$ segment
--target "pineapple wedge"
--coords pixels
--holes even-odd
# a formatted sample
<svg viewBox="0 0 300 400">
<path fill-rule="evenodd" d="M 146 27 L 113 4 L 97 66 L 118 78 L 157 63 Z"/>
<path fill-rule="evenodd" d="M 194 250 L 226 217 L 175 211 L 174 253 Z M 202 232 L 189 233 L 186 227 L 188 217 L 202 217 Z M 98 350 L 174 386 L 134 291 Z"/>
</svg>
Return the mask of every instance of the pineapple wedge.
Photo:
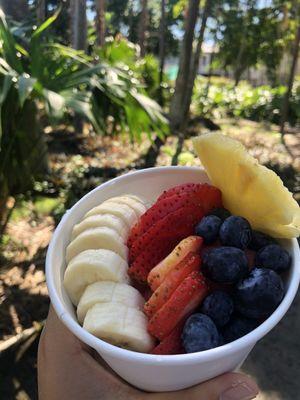
<svg viewBox="0 0 300 400">
<path fill-rule="evenodd" d="M 290 238 L 297 237 L 300 232 L 300 208 L 277 174 L 271 170 L 259 164 L 255 158 L 248 154 L 245 148 L 240 142 L 219 133 L 209 133 L 193 139 L 193 145 L 213 185 L 217 186 L 222 192 L 224 206 L 233 214 L 245 217 L 250 223 L 253 229 L 258 230 L 277 238 Z"/>
</svg>

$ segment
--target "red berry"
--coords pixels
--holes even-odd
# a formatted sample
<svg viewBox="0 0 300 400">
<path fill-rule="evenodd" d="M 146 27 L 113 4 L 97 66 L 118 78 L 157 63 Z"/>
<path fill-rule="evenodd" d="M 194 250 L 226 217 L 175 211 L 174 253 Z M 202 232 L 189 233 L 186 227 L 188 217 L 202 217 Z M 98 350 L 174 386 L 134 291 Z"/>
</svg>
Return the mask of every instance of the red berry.
<svg viewBox="0 0 300 400">
<path fill-rule="evenodd" d="M 128 246 L 131 247 L 138 238 L 146 232 L 147 232 L 150 227 L 170 213 L 175 211 L 182 207 L 185 207 L 193 205 L 201 206 L 205 214 L 212 209 L 221 205 L 221 192 L 216 188 L 207 184 L 184 184 L 166 191 L 146 213 L 142 215 L 139 222 L 132 228 L 128 241 Z"/>
<path fill-rule="evenodd" d="M 182 354 L 184 351 L 183 346 L 182 348 L 181 336 L 185 320 L 184 322 L 179 323 L 166 338 L 157 345 L 151 352 L 153 354 L 161 355 L 165 355 Z"/>
<path fill-rule="evenodd" d="M 148 324 L 148 329 L 149 333 L 160 340 L 161 340 L 168 336 L 178 323 L 193 312 L 198 307 L 209 291 L 208 285 L 202 273 L 193 271 L 195 272 L 190 273 L 177 288 L 167 302 L 155 314 L 150 320 Z"/>
<path fill-rule="evenodd" d="M 147 246 L 139 255 L 130 266 L 128 270 L 128 275 L 136 281 L 143 283 L 147 283 L 147 277 L 152 268 L 156 265 L 168 255 L 180 240 L 176 237 L 174 237 L 167 242 L 158 242 L 154 241 Z"/>
<path fill-rule="evenodd" d="M 190 206 L 182 207 L 176 211 L 169 214 L 155 223 L 149 230 L 137 239 L 129 250 L 129 260 L 130 262 L 134 261 L 139 254 L 143 252 L 146 247 L 153 241 L 158 244 L 162 242 L 167 243 L 175 237 L 179 238 L 179 240 L 193 234 L 195 225 L 204 215 L 202 208 L 198 206 L 192 205 Z"/>
<path fill-rule="evenodd" d="M 186 193 L 193 191 L 197 185 L 198 184 L 192 183 L 184 183 L 186 184 L 181 184 L 164 191 L 158 198 L 157 201 L 159 201 L 166 198 L 171 196 L 175 194 L 179 194 Z"/>
<path fill-rule="evenodd" d="M 195 236 L 189 236 L 184 239 L 175 247 L 171 253 L 151 270 L 149 274 L 147 279 L 150 286 L 154 292 L 162 283 L 171 270 L 175 267 L 190 253 L 199 253 L 203 242 L 202 238 Z"/>
<path fill-rule="evenodd" d="M 145 304 L 144 309 L 145 314 L 150 318 L 165 304 L 175 290 L 181 283 L 191 272 L 199 270 L 201 262 L 201 259 L 199 255 L 194 253 L 188 253 L 181 262 L 175 264 L 171 270 L 170 270 L 161 284 L 155 291 Z"/>
</svg>

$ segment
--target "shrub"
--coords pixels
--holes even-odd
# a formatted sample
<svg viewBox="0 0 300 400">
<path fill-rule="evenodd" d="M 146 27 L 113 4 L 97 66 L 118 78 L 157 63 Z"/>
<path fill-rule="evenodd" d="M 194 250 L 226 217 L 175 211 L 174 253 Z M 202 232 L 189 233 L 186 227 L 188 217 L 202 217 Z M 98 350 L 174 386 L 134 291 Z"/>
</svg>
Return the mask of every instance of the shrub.
<svg viewBox="0 0 300 400">
<path fill-rule="evenodd" d="M 207 78 L 199 77 L 196 81 L 193 98 L 193 106 L 196 112 L 209 117 L 218 117 L 232 116 L 246 118 L 257 121 L 269 121 L 278 124 L 280 119 L 280 110 L 283 98 L 286 90 L 286 86 L 280 86 L 273 88 L 267 85 L 257 87 L 253 87 L 248 83 L 244 81 L 240 82 L 238 86 L 234 87 L 233 82 L 225 78 L 213 78 L 208 88 Z M 293 126 L 300 122 L 300 81 L 296 81 L 290 99 L 290 103 L 288 119 L 289 123 Z"/>
</svg>

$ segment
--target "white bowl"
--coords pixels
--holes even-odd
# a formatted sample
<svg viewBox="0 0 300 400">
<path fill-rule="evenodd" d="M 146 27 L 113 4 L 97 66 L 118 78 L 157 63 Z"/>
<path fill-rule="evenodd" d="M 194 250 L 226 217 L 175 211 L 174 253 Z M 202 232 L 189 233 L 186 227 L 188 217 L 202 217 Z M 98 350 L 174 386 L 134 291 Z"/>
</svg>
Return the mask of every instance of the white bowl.
<svg viewBox="0 0 300 400">
<path fill-rule="evenodd" d="M 242 364 L 255 344 L 277 324 L 288 310 L 296 294 L 300 278 L 300 258 L 299 249 L 296 239 L 281 241 L 291 254 L 293 259 L 292 266 L 285 278 L 286 293 L 281 303 L 272 315 L 256 329 L 238 340 L 214 349 L 196 353 L 176 355 L 162 356 L 139 353 L 119 348 L 97 338 L 83 329 L 77 321 L 74 309 L 65 291 L 63 284 L 63 278 L 65 267 L 65 251 L 70 239 L 72 228 L 74 224 L 78 223 L 86 212 L 108 198 L 126 193 L 136 194 L 152 201 L 164 190 L 176 185 L 189 182 L 209 182 L 208 177 L 202 169 L 190 167 L 163 167 L 141 170 L 121 176 L 101 185 L 86 195 L 69 210 L 65 214 L 55 231 L 48 249 L 46 264 L 46 275 L 49 292 L 52 303 L 60 319 L 79 339 L 95 349 L 117 374 L 133 385 L 141 389 L 149 391 L 172 391 L 182 389 L 202 382 L 218 375 L 235 369 Z"/>
</svg>

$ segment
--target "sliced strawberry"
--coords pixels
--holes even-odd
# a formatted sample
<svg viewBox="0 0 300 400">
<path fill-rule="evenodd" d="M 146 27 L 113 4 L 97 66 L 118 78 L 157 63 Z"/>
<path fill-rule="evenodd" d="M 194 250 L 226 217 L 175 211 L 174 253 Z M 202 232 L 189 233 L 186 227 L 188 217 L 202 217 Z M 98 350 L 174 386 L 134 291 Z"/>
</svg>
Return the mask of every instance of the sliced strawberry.
<svg viewBox="0 0 300 400">
<path fill-rule="evenodd" d="M 191 183 L 184 183 L 186 184 L 181 184 L 164 191 L 158 198 L 157 201 L 159 201 L 166 198 L 171 196 L 175 194 L 180 194 L 189 192 L 195 189 L 195 187 L 199 184 Z"/>
<path fill-rule="evenodd" d="M 184 206 L 192 205 L 191 196 L 189 193 L 184 194 L 180 195 L 175 194 L 175 195 L 156 203 L 143 214 L 138 222 L 132 227 L 127 243 L 128 247 L 131 247 L 137 239 L 141 236 L 152 226 L 158 221 L 170 213 L 175 211 Z"/>
<path fill-rule="evenodd" d="M 179 185 L 166 191 L 158 198 L 157 202 L 174 195 L 175 194 L 182 194 L 187 192 L 190 193 L 197 193 L 199 197 L 197 198 L 201 198 L 201 205 L 204 209 L 206 214 L 214 208 L 222 207 L 222 196 L 221 191 L 217 188 L 209 184 L 206 183 L 202 184 L 187 184 Z"/>
<path fill-rule="evenodd" d="M 144 311 L 146 315 L 150 318 L 165 304 L 175 290 L 188 275 L 193 271 L 199 270 L 201 262 L 201 259 L 199 255 L 194 253 L 188 253 L 182 260 L 173 267 L 166 276 L 161 285 L 157 288 L 148 301 L 144 304 Z"/>
<path fill-rule="evenodd" d="M 166 338 L 155 347 L 151 352 L 153 354 L 161 355 L 165 355 L 182 354 L 184 351 L 182 344 L 181 337 L 182 332 L 185 320 L 184 322 L 179 323 Z"/>
<path fill-rule="evenodd" d="M 167 242 L 175 236 L 180 240 L 194 233 L 194 228 L 197 223 L 204 215 L 202 208 L 198 206 L 192 205 L 190 206 L 182 207 L 176 211 L 169 214 L 155 223 L 150 229 L 135 241 L 129 251 L 129 261 L 132 262 L 153 240 L 157 243 L 163 242 Z"/>
<path fill-rule="evenodd" d="M 213 186 L 206 184 L 187 184 L 181 186 L 181 188 L 176 194 L 176 187 L 170 190 L 169 192 L 174 194 L 167 195 L 168 191 L 166 193 L 166 197 L 160 197 L 158 201 L 144 214 L 142 216 L 137 224 L 131 230 L 127 244 L 130 248 L 138 238 L 146 232 L 152 226 L 158 221 L 170 213 L 175 211 L 182 207 L 186 207 L 192 205 L 197 205 L 202 207 L 205 213 L 205 214 L 213 208 L 221 206 L 221 192 Z"/>
<path fill-rule="evenodd" d="M 158 242 L 154 241 L 147 246 L 139 255 L 130 266 L 128 270 L 128 275 L 136 281 L 143 283 L 147 283 L 147 277 L 152 268 L 156 265 L 167 256 L 181 239 L 175 236 L 167 242 Z"/>
<path fill-rule="evenodd" d="M 209 291 L 209 287 L 207 282 L 201 273 L 194 271 L 184 279 L 184 281 L 180 284 L 166 303 L 156 313 L 150 320 L 148 324 L 148 332 L 155 337 L 161 340 L 168 336 L 175 326 L 198 307 Z"/>
<path fill-rule="evenodd" d="M 145 300 L 146 301 L 148 301 L 152 295 L 153 294 L 151 288 L 147 285 L 143 283 L 141 283 L 136 280 L 135 281 L 131 283 L 133 287 L 139 291 Z"/>
<path fill-rule="evenodd" d="M 184 239 L 175 247 L 171 253 L 151 270 L 149 274 L 147 279 L 149 284 L 153 291 L 154 291 L 161 285 L 165 278 L 172 269 L 185 258 L 188 253 L 197 253 L 200 251 L 203 241 L 202 237 L 196 236 L 189 236 Z"/>
</svg>

